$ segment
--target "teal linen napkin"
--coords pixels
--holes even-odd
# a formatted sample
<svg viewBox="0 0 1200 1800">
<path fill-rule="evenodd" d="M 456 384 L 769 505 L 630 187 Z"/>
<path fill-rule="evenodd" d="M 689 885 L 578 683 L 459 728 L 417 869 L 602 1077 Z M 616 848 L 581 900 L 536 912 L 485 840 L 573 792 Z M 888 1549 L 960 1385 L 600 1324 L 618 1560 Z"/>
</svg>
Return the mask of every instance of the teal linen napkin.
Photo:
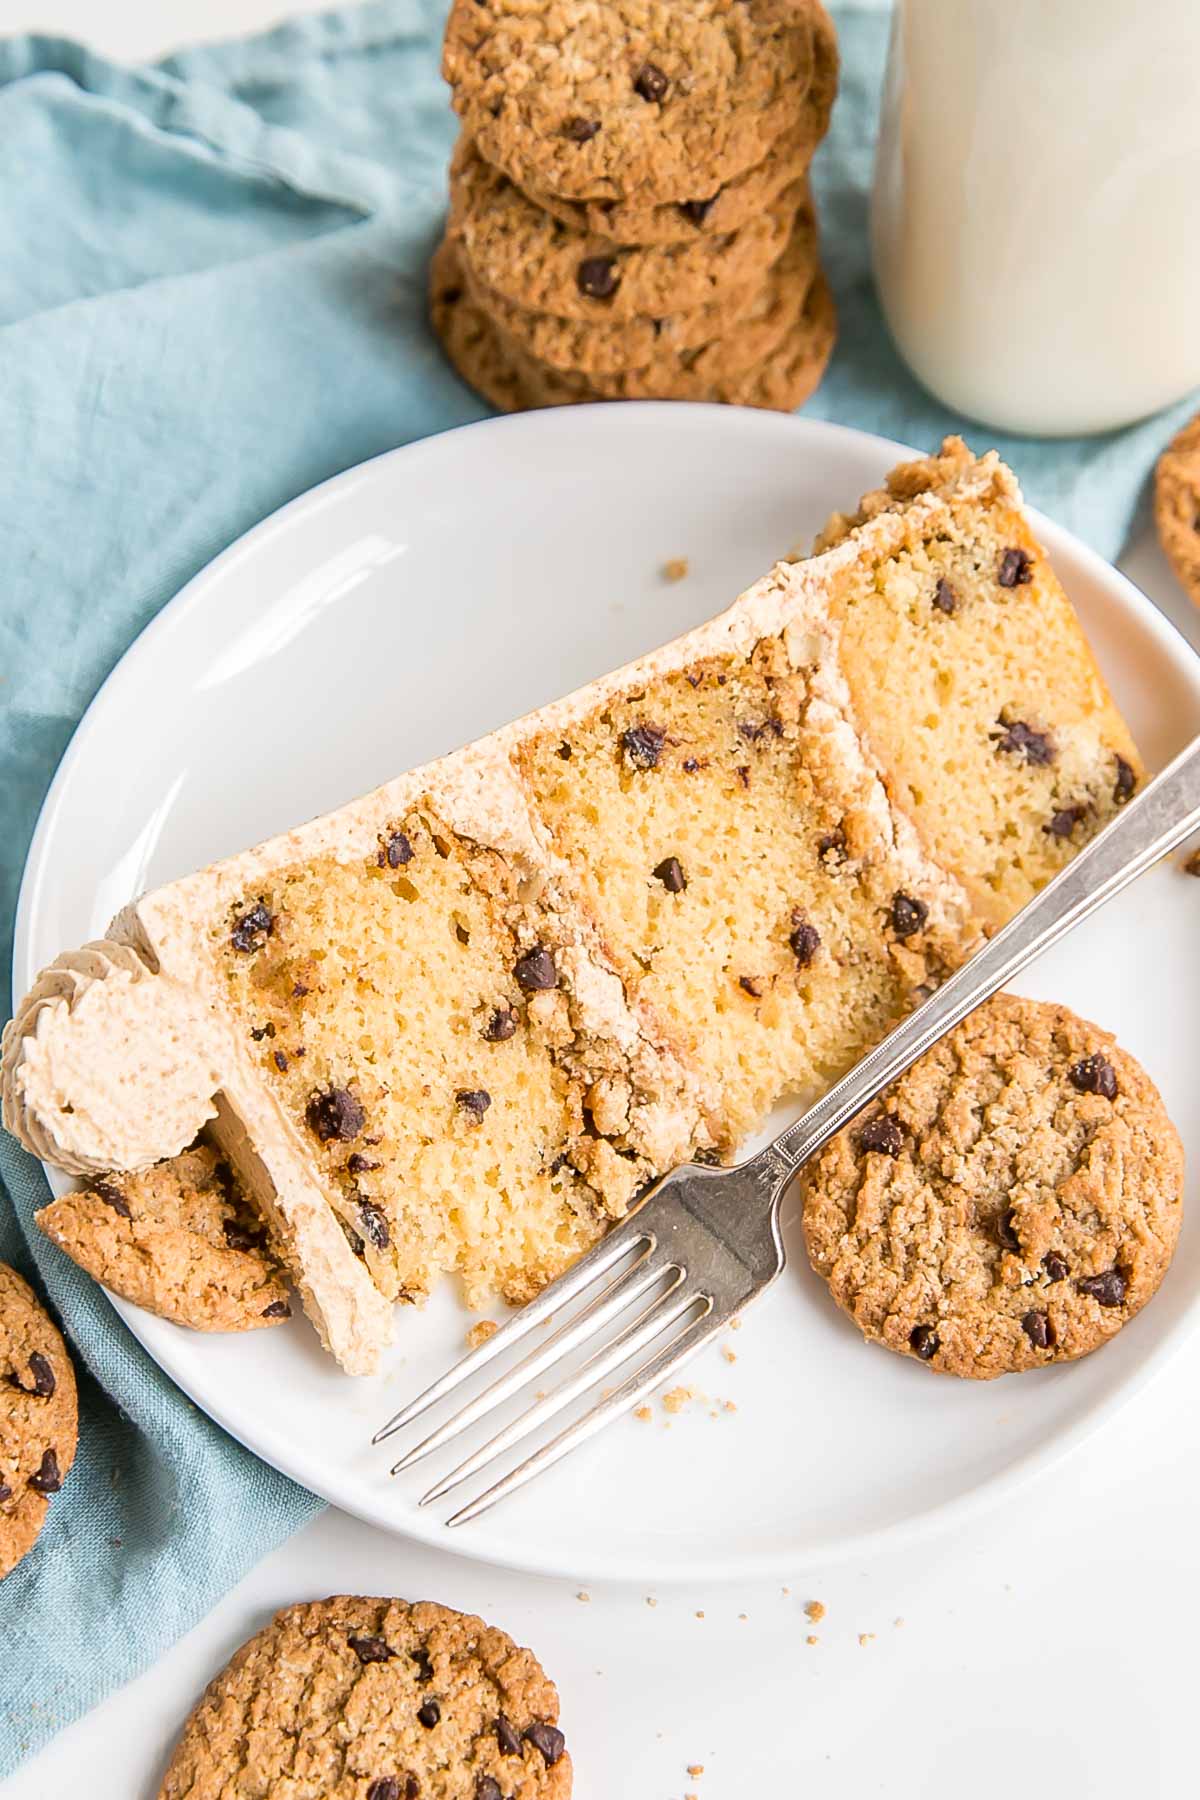
<svg viewBox="0 0 1200 1800">
<path fill-rule="evenodd" d="M 441 224 L 454 122 L 437 70 L 445 0 L 381 0 L 138 69 L 120 68 L 67 42 L 32 37 L 0 43 L 0 836 L 0 1015 L 8 1015 L 12 912 L 32 827 L 53 771 L 87 701 L 135 635 L 210 556 L 289 498 L 365 457 L 488 411 L 448 370 L 424 320 L 425 265 Z M 47 1196 L 41 1170 L 0 1133 L 0 1255 L 37 1281 L 66 1325 L 81 1373 L 81 1453 L 37 1548 L 0 1587 L 3 1663 L 0 1774 L 151 1661 L 320 1504 L 240 1449 L 170 1385 L 118 1320 L 101 1293 L 35 1231 L 31 1213 Z M 1120 435 L 1051 445 L 997 438 L 936 406 L 900 365 L 881 323 L 868 272 L 864 217 L 887 21 L 839 8 L 844 91 L 816 170 L 825 254 L 841 312 L 840 346 L 824 385 L 805 411 L 928 447 L 956 428 L 978 447 L 994 441 L 1018 470 L 1029 498 L 1111 557 L 1121 546 L 1154 455 L 1187 407 Z"/>
</svg>

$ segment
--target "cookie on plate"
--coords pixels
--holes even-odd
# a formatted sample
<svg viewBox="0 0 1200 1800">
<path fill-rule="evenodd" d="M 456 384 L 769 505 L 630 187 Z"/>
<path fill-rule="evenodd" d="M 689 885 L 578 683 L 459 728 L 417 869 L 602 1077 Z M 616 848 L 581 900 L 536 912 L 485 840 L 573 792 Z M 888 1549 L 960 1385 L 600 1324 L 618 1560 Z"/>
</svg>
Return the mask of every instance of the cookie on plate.
<svg viewBox="0 0 1200 1800">
<path fill-rule="evenodd" d="M 639 317 L 657 318 L 719 302 L 733 309 L 760 286 L 788 242 L 796 214 L 807 198 L 805 182 L 797 180 L 771 206 L 733 233 L 696 238 L 691 243 L 626 247 L 610 239 L 577 233 L 541 210 L 501 172 L 484 161 L 473 141 L 463 138 L 457 144 L 451 166 L 451 205 L 449 234 L 459 242 L 464 260 L 481 283 L 522 307 L 564 318 L 608 323 Z"/>
<path fill-rule="evenodd" d="M 33 1546 L 44 1523 L 50 1498 L 59 1491 L 73 1463 L 77 1442 L 77 1401 L 74 1371 L 62 1337 L 27 1283 L 11 1268 L 0 1263 L 0 1579 L 7 1575 Z"/>
<path fill-rule="evenodd" d="M 1154 1295 L 1170 1263 L 1182 1220 L 1183 1153 L 1158 1092 L 1140 1066 L 1107 1033 L 1059 1006 L 999 994 L 964 1021 L 829 1146 L 802 1179 L 805 1240 L 813 1266 L 866 1337 L 950 1375 L 982 1379 L 1081 1357 L 1111 1339 Z"/>
<path fill-rule="evenodd" d="M 619 199 L 634 195 L 647 202 L 701 199 L 763 160 L 771 144 L 794 119 L 812 82 L 817 34 L 829 26 L 816 0 L 693 0 L 684 8 L 664 0 L 612 0 L 604 5 L 565 0 L 530 6 L 527 0 L 455 0 L 448 19 L 442 68 L 457 111 L 487 158 L 521 184 L 571 198 Z"/>
<path fill-rule="evenodd" d="M 204 1332 L 241 1331 L 271 1326 L 290 1316 L 287 1281 L 268 1241 L 264 1225 L 243 1194 L 226 1163 L 211 1146 L 202 1143 L 138 1174 L 105 1175 L 41 1208 L 34 1217 L 41 1230 L 87 1272 L 113 1292 L 159 1316 Z"/>
<path fill-rule="evenodd" d="M 300 1795 L 339 1800 L 567 1800 L 572 1788 L 572 1764 L 558 1725 L 558 1695 L 531 1652 L 480 1619 L 433 1603 L 357 1597 L 337 1597 L 284 1608 L 213 1679 L 182 1732 L 158 1800 L 271 1800 Z"/>
<path fill-rule="evenodd" d="M 1159 458 L 1155 481 L 1155 516 L 1160 542 L 1179 580 L 1194 603 L 1200 604 L 1200 419 L 1198 415 L 1179 432 Z"/>
</svg>

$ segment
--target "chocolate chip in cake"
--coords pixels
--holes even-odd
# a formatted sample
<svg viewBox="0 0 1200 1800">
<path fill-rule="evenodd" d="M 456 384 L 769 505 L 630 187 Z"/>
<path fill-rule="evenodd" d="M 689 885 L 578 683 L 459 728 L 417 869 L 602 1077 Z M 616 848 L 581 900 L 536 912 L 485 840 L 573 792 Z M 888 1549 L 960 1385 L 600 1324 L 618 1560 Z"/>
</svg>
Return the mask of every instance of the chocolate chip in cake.
<svg viewBox="0 0 1200 1800">
<path fill-rule="evenodd" d="M 468 1117 L 473 1124 L 479 1125 L 491 1104 L 491 1096 L 486 1090 L 479 1089 L 475 1090 L 458 1090 L 455 1095 L 456 1104 Z"/>
<path fill-rule="evenodd" d="M 279 1300 L 271 1303 L 263 1309 L 261 1317 L 272 1319 L 286 1319 L 292 1317 L 292 1310 L 287 1301 Z"/>
<path fill-rule="evenodd" d="M 638 71 L 633 81 L 634 91 L 647 102 L 660 103 L 667 94 L 670 84 L 668 76 L 656 65 L 647 60 Z"/>
<path fill-rule="evenodd" d="M 360 1102 L 348 1089 L 335 1087 L 311 1097 L 306 1110 L 307 1123 L 322 1142 L 333 1140 L 350 1141 L 359 1135 L 365 1122 L 365 1112 Z"/>
<path fill-rule="evenodd" d="M 1048 1314 L 1044 1311 L 1030 1309 L 1021 1320 L 1022 1329 L 1035 1347 L 1042 1350 L 1052 1348 L 1055 1342 L 1054 1330 Z"/>
<path fill-rule="evenodd" d="M 865 1151 L 885 1154 L 894 1158 L 899 1156 L 904 1144 L 904 1129 L 900 1121 L 894 1115 L 880 1114 L 868 1120 L 861 1129 L 859 1135 L 859 1147 Z"/>
<path fill-rule="evenodd" d="M 1058 1282 L 1066 1279 L 1069 1273 L 1069 1267 L 1064 1257 L 1056 1251 L 1050 1251 L 1044 1256 L 1042 1265 L 1050 1282 Z"/>
<path fill-rule="evenodd" d="M 958 600 L 955 590 L 947 580 L 940 578 L 937 583 L 934 591 L 932 604 L 934 608 L 948 616 L 952 616 L 957 610 Z"/>
<path fill-rule="evenodd" d="M 834 866 L 846 862 L 848 853 L 846 836 L 843 827 L 837 827 L 831 832 L 823 835 L 818 841 L 817 850 L 819 859 L 828 866 Z"/>
<path fill-rule="evenodd" d="M 381 1167 L 380 1163 L 357 1152 L 351 1154 L 347 1161 L 346 1167 L 349 1172 L 354 1175 L 376 1171 Z"/>
<path fill-rule="evenodd" d="M 571 745 L 564 740 L 558 747 L 555 754 L 562 760 L 566 761 L 571 759 L 573 753 Z"/>
<path fill-rule="evenodd" d="M 274 917 L 262 901 L 258 901 L 233 924 L 230 941 L 234 949 L 242 953 L 251 953 L 261 948 L 273 931 Z"/>
<path fill-rule="evenodd" d="M 502 1790 L 495 1778 L 489 1775 L 479 1775 L 476 1780 L 474 1800 L 503 1800 Z"/>
<path fill-rule="evenodd" d="M 590 141 L 598 134 L 601 128 L 601 121 L 578 116 L 568 119 L 564 127 L 564 134 L 572 141 L 578 144 L 583 144 Z"/>
<path fill-rule="evenodd" d="M 273 1022 L 268 1022 L 260 1027 L 251 1028 L 250 1035 L 252 1041 L 261 1042 L 264 1038 L 273 1039 L 276 1034 L 276 1028 Z"/>
<path fill-rule="evenodd" d="M 989 734 L 998 752 L 1022 755 L 1029 764 L 1036 766 L 1047 766 L 1053 762 L 1055 754 L 1054 746 L 1049 735 L 1033 728 L 1026 722 L 1017 720 L 1010 723 L 1002 718 L 998 721 L 999 729 Z"/>
<path fill-rule="evenodd" d="M 88 1191 L 94 1194 L 123 1218 L 130 1219 L 132 1215 L 126 1198 L 114 1184 L 100 1180 L 91 1182 Z"/>
<path fill-rule="evenodd" d="M 513 1757 L 520 1757 L 522 1753 L 519 1735 L 507 1716 L 502 1713 L 497 1716 L 495 1727 L 496 1737 L 502 1754 Z"/>
<path fill-rule="evenodd" d="M 893 898 L 891 909 L 891 925 L 896 936 L 903 940 L 909 938 L 923 929 L 928 917 L 928 908 L 925 902 L 898 891 Z"/>
<path fill-rule="evenodd" d="M 419 1680 L 422 1685 L 427 1685 L 432 1681 L 434 1672 L 429 1652 L 422 1647 L 409 1652 L 410 1659 L 416 1666 Z"/>
<path fill-rule="evenodd" d="M 751 997 L 758 998 L 762 996 L 762 984 L 760 979 L 741 975 L 739 979 L 739 986 Z"/>
<path fill-rule="evenodd" d="M 1126 1282 L 1120 1271 L 1114 1268 L 1103 1273 L 1078 1280 L 1076 1285 L 1079 1292 L 1095 1299 L 1100 1306 L 1112 1309 L 1123 1304 L 1126 1296 Z"/>
<path fill-rule="evenodd" d="M 544 946 L 537 946 L 520 958 L 514 966 L 514 976 L 519 986 L 526 991 L 533 992 L 553 989 L 557 983 L 557 972 L 553 956 Z"/>
<path fill-rule="evenodd" d="M 55 1449 L 49 1448 L 44 1452 L 38 1471 L 29 1478 L 29 1486 L 45 1497 L 61 1490 L 62 1479 Z"/>
<path fill-rule="evenodd" d="M 367 1790 L 366 1800 L 402 1800 L 402 1792 L 398 1779 L 391 1776 L 385 1776 L 371 1782 Z"/>
<path fill-rule="evenodd" d="M 1116 1072 L 1112 1064 L 1102 1055 L 1095 1053 L 1076 1062 L 1068 1071 L 1068 1078 L 1072 1086 L 1082 1093 L 1091 1093 L 1110 1100 L 1116 1099 L 1118 1091 Z"/>
<path fill-rule="evenodd" d="M 710 198 L 703 200 L 691 200 L 680 203 L 679 210 L 688 220 L 698 226 L 702 225 L 707 217 L 718 195 L 714 195 Z"/>
<path fill-rule="evenodd" d="M 639 724 L 622 731 L 620 742 L 629 763 L 635 768 L 644 772 L 654 769 L 658 764 L 666 737 L 665 729 L 653 725 Z"/>
<path fill-rule="evenodd" d="M 535 1719 L 525 1730 L 522 1736 L 540 1752 L 547 1766 L 553 1766 L 561 1757 L 565 1749 L 565 1737 L 560 1730 L 546 1722 Z"/>
<path fill-rule="evenodd" d="M 0 1480 L 0 1504 L 12 1497 L 12 1489 L 10 1485 Z"/>
<path fill-rule="evenodd" d="M 488 1042 L 501 1042 L 513 1038 L 517 1029 L 517 1022 L 512 1010 L 505 1008 L 496 1008 L 491 1014 L 481 1033 L 484 1040 Z"/>
<path fill-rule="evenodd" d="M 675 856 L 666 858 L 653 868 L 653 875 L 669 893 L 676 894 L 683 892 L 687 886 L 687 879 L 679 861 Z"/>
<path fill-rule="evenodd" d="M 397 830 L 390 835 L 381 849 L 377 860 L 380 866 L 386 866 L 394 870 L 406 865 L 413 860 L 414 852 L 410 841 L 404 832 Z"/>
<path fill-rule="evenodd" d="M 349 1634 L 346 1642 L 362 1664 L 385 1662 L 396 1655 L 383 1638 L 377 1636 Z"/>
<path fill-rule="evenodd" d="M 576 279 L 579 290 L 585 297 L 601 299 L 611 298 L 617 290 L 620 280 L 616 259 L 612 256 L 595 256 L 581 260 L 577 270 Z"/>
<path fill-rule="evenodd" d="M 748 788 L 750 784 L 750 771 L 748 766 L 744 765 L 738 765 L 735 770 L 736 775 L 744 788 Z"/>
<path fill-rule="evenodd" d="M 439 1723 L 441 1718 L 441 1710 L 437 1699 L 429 1699 L 423 1703 L 417 1712 L 417 1718 L 425 1729 L 431 1729 Z"/>
<path fill-rule="evenodd" d="M 1055 811 L 1048 825 L 1043 828 L 1047 834 L 1059 839 L 1069 839 L 1076 827 L 1087 816 L 1089 809 L 1085 803 L 1076 803 Z"/>
<path fill-rule="evenodd" d="M 783 722 L 777 716 L 771 715 L 760 721 L 739 721 L 736 728 L 740 736 L 751 742 L 756 742 L 768 733 L 780 738 L 783 733 Z"/>
<path fill-rule="evenodd" d="M 241 1252 L 260 1248 L 263 1235 L 261 1231 L 236 1218 L 227 1218 L 222 1223 L 223 1236 L 227 1247 Z"/>
<path fill-rule="evenodd" d="M 281 1073 L 287 1072 L 289 1065 L 286 1054 L 281 1050 L 276 1050 L 273 1054 L 273 1060 L 277 1070 Z"/>
<path fill-rule="evenodd" d="M 909 1339 L 910 1346 L 918 1357 L 923 1360 L 931 1360 L 940 1346 L 940 1340 L 934 1328 L 927 1324 L 919 1324 L 910 1332 Z"/>
<path fill-rule="evenodd" d="M 788 942 L 798 966 L 804 968 L 810 965 L 821 942 L 819 932 L 797 909 L 791 914 L 792 930 L 789 935 Z"/>
<path fill-rule="evenodd" d="M 1011 1251 L 1020 1252 L 1022 1248 L 1021 1241 L 1016 1228 L 1016 1209 L 1009 1208 L 999 1214 L 996 1223 L 996 1237 L 1001 1246 Z"/>
<path fill-rule="evenodd" d="M 16 1372 L 9 1372 L 6 1377 L 8 1384 L 22 1392 L 38 1397 L 50 1397 L 56 1392 L 56 1379 L 51 1365 L 43 1354 L 35 1351 L 28 1357 L 28 1366 L 33 1383 L 28 1387 Z"/>
<path fill-rule="evenodd" d="M 1136 787 L 1136 778 L 1134 770 L 1127 760 L 1118 755 L 1116 759 L 1116 767 L 1113 799 L 1115 806 L 1122 807 L 1132 796 Z"/>
<path fill-rule="evenodd" d="M 999 584 L 1007 590 L 1032 581 L 1032 559 L 1024 549 L 1011 548 L 1004 551 L 1000 561 L 997 577 Z"/>
<path fill-rule="evenodd" d="M 382 1208 L 368 1199 L 360 1198 L 357 1203 L 359 1216 L 367 1238 L 377 1249 L 384 1250 L 390 1246 L 390 1230 L 386 1216 Z"/>
</svg>

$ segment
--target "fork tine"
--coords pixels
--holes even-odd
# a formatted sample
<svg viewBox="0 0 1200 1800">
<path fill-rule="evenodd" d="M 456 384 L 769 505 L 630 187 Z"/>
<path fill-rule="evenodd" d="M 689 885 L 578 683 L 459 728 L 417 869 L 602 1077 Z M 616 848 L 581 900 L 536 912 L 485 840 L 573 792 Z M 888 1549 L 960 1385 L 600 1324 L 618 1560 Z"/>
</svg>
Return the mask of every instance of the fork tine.
<svg viewBox="0 0 1200 1800">
<path fill-rule="evenodd" d="M 494 1333 L 389 1419 L 374 1435 L 371 1442 L 378 1445 L 450 1393 L 499 1354 L 515 1345 L 542 1321 L 603 1275 L 641 1239 L 653 1250 L 656 1234 L 639 1223 L 637 1214 L 612 1231 Z"/>
<path fill-rule="evenodd" d="M 646 1250 L 631 1267 L 606 1286 L 585 1308 L 557 1329 L 542 1343 L 404 1455 L 390 1470 L 394 1477 L 463 1432 L 550 1366 L 604 1327 L 608 1321 L 640 1299 L 651 1287 L 673 1272 L 677 1278 L 669 1292 L 684 1278 L 677 1264 L 668 1262 L 654 1263 Z"/>
<path fill-rule="evenodd" d="M 689 1362 L 727 1322 L 733 1311 L 710 1303 L 707 1311 L 619 1387 L 473 1501 L 458 1510 L 445 1523 L 453 1528 L 477 1517 L 526 1484 L 592 1437 L 613 1419 L 633 1407 L 678 1368 Z M 692 1302 L 708 1297 L 693 1293 Z"/>
<path fill-rule="evenodd" d="M 711 1305 L 707 1297 L 693 1290 L 679 1295 L 677 1282 L 604 1346 L 595 1352 L 576 1372 L 530 1406 L 421 1497 L 420 1506 L 431 1503 L 467 1479 L 529 1435 L 668 1330 L 699 1304 Z"/>
</svg>

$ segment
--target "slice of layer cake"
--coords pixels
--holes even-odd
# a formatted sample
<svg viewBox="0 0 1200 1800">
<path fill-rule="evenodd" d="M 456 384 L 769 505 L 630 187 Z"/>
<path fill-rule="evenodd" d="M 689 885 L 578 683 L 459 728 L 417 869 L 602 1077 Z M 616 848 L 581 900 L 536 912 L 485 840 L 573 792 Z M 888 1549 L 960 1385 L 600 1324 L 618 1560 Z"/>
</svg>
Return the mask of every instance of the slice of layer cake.
<svg viewBox="0 0 1200 1800">
<path fill-rule="evenodd" d="M 782 1093 L 818 1093 L 1066 858 L 1141 775 L 1135 750 L 1104 691 L 1070 607 L 1021 518 L 1015 483 L 992 456 L 977 462 L 955 443 L 834 527 L 824 553 L 774 570 L 716 620 L 584 690 L 296 831 L 147 896 L 121 916 L 106 942 L 65 956 L 41 977 L 5 1034 L 0 1080 L 6 1124 L 34 1151 L 73 1173 L 140 1168 L 179 1151 L 206 1121 L 261 1207 L 324 1340 L 350 1371 L 369 1371 L 390 1339 L 395 1300 L 421 1300 L 439 1273 L 456 1270 L 474 1304 L 494 1290 L 523 1300 L 588 1245 L 658 1172 L 689 1156 L 728 1153 Z M 1051 719 L 1034 657 L 1033 601 L 1065 703 Z"/>
</svg>

